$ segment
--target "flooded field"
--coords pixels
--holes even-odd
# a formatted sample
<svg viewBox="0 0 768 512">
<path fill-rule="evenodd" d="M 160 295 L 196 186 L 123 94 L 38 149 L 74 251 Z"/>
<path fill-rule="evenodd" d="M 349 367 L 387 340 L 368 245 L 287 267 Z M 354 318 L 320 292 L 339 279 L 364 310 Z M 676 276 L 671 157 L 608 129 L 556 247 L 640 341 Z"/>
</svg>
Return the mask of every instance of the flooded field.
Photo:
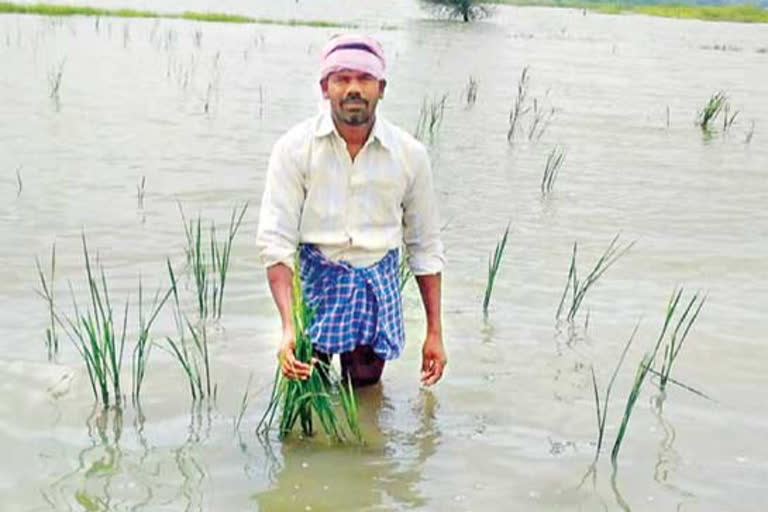
<svg viewBox="0 0 768 512">
<path fill-rule="evenodd" d="M 768 100 L 765 26 L 591 14 L 575 10 L 502 7 L 488 20 L 468 25 L 433 20 L 413 2 L 246 2 L 217 2 L 217 11 L 285 19 L 328 20 L 359 25 L 380 39 L 389 58 L 389 84 L 381 115 L 413 132 L 423 103 L 445 99 L 444 117 L 429 142 L 445 228 L 444 323 L 449 362 L 444 380 L 428 391 L 418 385 L 423 316 L 415 284 L 405 287 L 407 344 L 405 354 L 386 368 L 382 386 L 359 393 L 365 445 L 338 447 L 319 439 L 261 440 L 253 433 L 269 400 L 280 325 L 253 244 L 270 146 L 282 132 L 320 108 L 316 79 L 319 49 L 337 29 L 272 25 L 238 25 L 171 20 L 1 15 L 0 22 L 0 239 L 2 243 L 0 274 L 0 510 L 5 511 L 56 511 L 551 510 L 763 511 L 768 479 L 768 413 L 764 408 L 768 286 Z M 184 269 L 186 240 L 180 209 L 224 235 L 233 207 L 250 203 L 234 243 L 221 320 L 207 322 L 214 399 L 193 404 L 185 376 L 165 337 L 177 337 L 172 308 L 163 309 L 155 322 L 139 411 L 131 402 L 131 358 L 139 326 L 137 297 L 141 275 L 146 312 L 156 289 L 168 289 L 166 258 Z M 81 305 L 88 304 L 81 234 L 85 233 L 92 258 L 104 264 L 117 317 L 129 299 L 128 330 L 122 373 L 125 404 L 121 413 L 96 406 L 83 359 L 59 326 L 59 349 L 49 360 L 45 333 L 50 321 L 34 260 L 49 274 L 52 244 L 56 246 L 55 301 L 62 314 L 73 312 L 68 282 Z M 670 293 L 683 285 L 685 303 L 697 290 L 709 296 L 674 365 L 671 377 L 710 396 L 710 400 L 670 384 L 661 408 L 656 377 L 648 375 L 632 414 L 614 473 L 609 456 L 639 361 L 657 343 Z M 591 287 L 572 322 L 556 316 L 576 241 L 579 272 L 583 280 L 616 234 L 621 244 L 636 243 Z M 591 368 L 602 393 L 637 322 L 638 332 L 612 389 L 601 456 L 593 470 L 597 431 Z M 696 124 L 697 114 L 718 90 L 726 91 L 734 124 L 705 135 Z M 489 257 L 508 223 L 511 231 L 486 318 L 481 311 Z M 509 119 L 526 66 L 529 108 L 508 142 Z M 548 155 L 557 146 L 566 156 L 550 193 L 543 197 L 540 186 Z M 179 274 L 183 306 L 195 315 L 192 275 Z M 158 9 L 154 2 L 109 0 L 97 6 Z M 206 10 L 208 2 L 170 2 L 167 11 Z M 466 101 L 470 77 L 477 83 L 476 102 Z M 244 393 L 248 404 L 238 425 Z"/>
</svg>

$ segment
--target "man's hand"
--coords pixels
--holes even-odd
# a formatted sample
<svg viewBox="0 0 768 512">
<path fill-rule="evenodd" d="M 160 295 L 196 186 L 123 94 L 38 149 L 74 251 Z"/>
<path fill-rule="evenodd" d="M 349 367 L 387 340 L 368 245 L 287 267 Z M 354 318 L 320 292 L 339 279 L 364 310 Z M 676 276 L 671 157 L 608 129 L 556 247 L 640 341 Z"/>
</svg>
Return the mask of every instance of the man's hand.
<svg viewBox="0 0 768 512">
<path fill-rule="evenodd" d="M 447 361 L 446 355 L 442 340 L 441 334 L 433 334 L 429 333 L 426 338 L 423 346 L 422 353 L 421 383 L 426 386 L 430 386 L 439 381 L 443 374 Z"/>
<path fill-rule="evenodd" d="M 312 369 L 311 365 L 300 361 L 296 359 L 294 351 L 295 347 L 295 338 L 292 331 L 285 331 L 278 352 L 277 356 L 280 363 L 282 373 L 286 378 L 304 380 L 308 379 L 311 373 Z"/>
</svg>

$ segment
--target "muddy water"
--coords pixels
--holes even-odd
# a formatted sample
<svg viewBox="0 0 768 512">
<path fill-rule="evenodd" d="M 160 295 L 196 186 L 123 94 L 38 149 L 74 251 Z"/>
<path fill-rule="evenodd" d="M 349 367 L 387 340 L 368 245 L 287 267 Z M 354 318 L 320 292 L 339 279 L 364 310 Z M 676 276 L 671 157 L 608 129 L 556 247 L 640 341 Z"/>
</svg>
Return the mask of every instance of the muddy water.
<svg viewBox="0 0 768 512">
<path fill-rule="evenodd" d="M 467 26 L 431 21 L 410 2 L 360 2 L 343 10 L 340 3 L 271 2 L 254 5 L 230 1 L 215 10 L 285 18 L 336 19 L 371 26 L 390 56 L 390 84 L 382 109 L 389 119 L 413 130 L 423 98 L 448 94 L 444 120 L 431 146 L 449 261 L 445 274 L 445 331 L 450 360 L 447 376 L 434 390 L 419 389 L 417 377 L 423 320 L 415 287 L 406 289 L 408 347 L 403 357 L 387 367 L 382 386 L 361 394 L 365 448 L 328 447 L 320 440 L 260 443 L 253 434 L 270 389 L 278 325 L 253 245 L 266 159 L 278 134 L 319 108 L 314 73 L 319 48 L 335 29 L 209 24 L 170 21 L 0 16 L 0 196 L 0 348 L 0 450 L 0 501 L 3 510 L 618 510 L 762 510 L 768 471 L 764 401 L 767 322 L 762 315 L 768 294 L 768 182 L 768 105 L 764 83 L 768 67 L 764 27 L 587 14 L 565 10 L 502 8 L 488 21 Z M 159 316 L 140 414 L 129 404 L 121 414 L 96 412 L 82 360 L 62 332 L 60 353 L 49 362 L 44 344 L 46 306 L 37 294 L 35 255 L 46 265 L 56 242 L 56 297 L 63 311 L 71 310 L 67 281 L 79 297 L 84 293 L 80 233 L 107 268 L 113 299 L 132 303 L 129 325 L 134 326 L 139 274 L 148 293 L 165 284 L 165 257 L 183 264 L 184 235 L 178 208 L 225 226 L 233 206 L 247 200 L 251 206 L 235 243 L 222 320 L 209 329 L 217 403 L 192 407 L 182 371 L 165 349 L 164 336 L 175 334 L 170 309 Z M 658 392 L 650 381 L 638 401 L 613 480 L 607 450 L 587 479 L 596 437 L 590 366 L 603 387 L 637 321 L 639 332 L 616 383 L 606 426 L 610 450 L 638 360 L 655 342 L 670 292 L 678 285 L 710 296 L 681 353 L 672 376 L 711 395 L 711 401 L 672 386 L 661 411 L 651 405 Z M 582 276 L 619 232 L 621 243 L 637 242 L 592 288 L 572 327 L 554 319 L 575 241 Z M 531 98 L 556 111 L 540 140 L 507 142 L 508 115 L 523 67 L 529 66 Z M 739 114 L 730 132 L 706 137 L 693 125 L 698 109 L 715 90 L 725 89 Z M 512 231 L 487 320 L 481 313 L 487 258 L 509 221 Z M 557 144 L 568 152 L 551 196 L 542 200 L 539 184 L 548 153 Z M 462 97 L 470 74 L 479 82 L 477 101 L 471 108 Z M 232 425 L 251 375 L 248 407 L 237 434 Z M 124 388 L 130 389 L 130 342 L 124 362 Z M 62 69 L 59 93 L 51 97 L 51 78 Z M 166 8 L 206 10 L 206 5 L 186 3 Z M 142 205 L 136 196 L 142 178 L 146 179 Z M 157 8 L 137 0 L 135 8 Z"/>
</svg>

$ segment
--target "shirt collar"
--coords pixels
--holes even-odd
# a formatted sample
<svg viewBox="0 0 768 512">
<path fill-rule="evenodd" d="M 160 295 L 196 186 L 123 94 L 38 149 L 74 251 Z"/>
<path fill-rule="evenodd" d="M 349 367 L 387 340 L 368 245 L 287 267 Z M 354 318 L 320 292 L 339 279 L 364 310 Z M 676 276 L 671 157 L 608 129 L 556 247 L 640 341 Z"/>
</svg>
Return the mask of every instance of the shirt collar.
<svg viewBox="0 0 768 512">
<path fill-rule="evenodd" d="M 393 147 L 391 133 L 386 121 L 382 119 L 380 115 L 377 114 L 371 135 L 376 140 L 384 147 L 390 151 Z M 335 132 L 337 136 L 341 137 L 336 128 L 329 112 L 323 112 L 320 116 L 315 132 L 315 137 L 325 137 Z"/>
</svg>

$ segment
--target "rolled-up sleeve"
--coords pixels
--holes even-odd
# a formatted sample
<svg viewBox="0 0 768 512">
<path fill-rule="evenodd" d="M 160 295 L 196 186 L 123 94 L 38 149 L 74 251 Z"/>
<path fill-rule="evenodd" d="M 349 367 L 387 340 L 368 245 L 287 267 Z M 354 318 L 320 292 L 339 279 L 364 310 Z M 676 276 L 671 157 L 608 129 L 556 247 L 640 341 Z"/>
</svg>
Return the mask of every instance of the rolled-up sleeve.
<svg viewBox="0 0 768 512">
<path fill-rule="evenodd" d="M 276 143 L 270 156 L 260 210 L 256 243 L 261 262 L 266 268 L 281 262 L 292 268 L 294 254 L 298 245 L 301 213 L 305 195 L 301 170 L 297 165 L 285 138 Z"/>
<path fill-rule="evenodd" d="M 424 146 L 419 146 L 408 158 L 413 173 L 403 201 L 403 236 L 410 269 L 414 275 L 422 275 L 435 274 L 441 272 L 445 263 L 443 245 L 441 239 L 439 213 L 436 200 L 430 163 L 428 154 Z"/>
</svg>

